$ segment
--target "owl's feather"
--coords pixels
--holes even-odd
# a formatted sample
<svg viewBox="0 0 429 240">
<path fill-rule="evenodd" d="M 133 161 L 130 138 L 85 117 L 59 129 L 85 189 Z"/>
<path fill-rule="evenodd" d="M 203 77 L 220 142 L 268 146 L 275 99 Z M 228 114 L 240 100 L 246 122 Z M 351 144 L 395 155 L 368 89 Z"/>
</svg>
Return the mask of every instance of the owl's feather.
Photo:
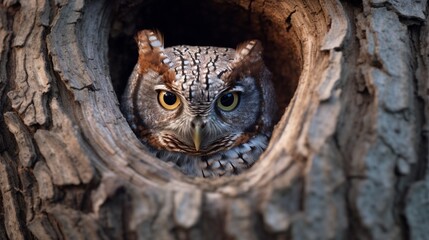
<svg viewBox="0 0 429 240">
<path fill-rule="evenodd" d="M 171 84 L 171 82 L 175 80 L 175 76 L 173 71 L 171 69 L 172 65 L 171 61 L 164 52 L 164 46 L 163 39 L 160 33 L 156 31 L 151 31 L 145 30 L 139 32 L 136 37 L 137 42 L 139 51 L 138 68 L 139 73 L 142 74 L 146 73 L 150 70 L 157 72 L 163 79 L 167 83 Z"/>
</svg>

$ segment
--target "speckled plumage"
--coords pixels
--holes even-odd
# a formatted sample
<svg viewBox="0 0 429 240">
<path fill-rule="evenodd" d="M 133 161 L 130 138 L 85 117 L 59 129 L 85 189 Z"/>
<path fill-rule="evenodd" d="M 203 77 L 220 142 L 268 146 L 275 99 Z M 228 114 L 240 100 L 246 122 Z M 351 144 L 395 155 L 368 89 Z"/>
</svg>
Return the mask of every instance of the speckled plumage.
<svg viewBox="0 0 429 240">
<path fill-rule="evenodd" d="M 161 36 L 156 32 L 143 29 L 136 37 L 139 50 L 139 59 L 129 80 L 123 99 L 123 111 L 131 127 L 144 144 L 146 144 L 154 155 L 162 160 L 175 163 L 186 175 L 207 177 L 238 174 L 252 165 L 266 148 L 271 134 L 273 123 L 273 116 L 276 110 L 270 72 L 266 68 L 262 59 L 262 48 L 260 43 L 254 40 L 242 44 L 237 49 L 212 47 L 186 46 L 177 46 L 164 49 Z M 167 110 L 160 105 L 159 95 L 162 91 L 172 93 L 180 100 L 180 105 L 175 110 Z M 219 98 L 229 93 L 234 93 L 239 102 L 233 110 L 224 111 L 219 106 Z M 198 131 L 198 145 L 195 141 Z"/>
</svg>

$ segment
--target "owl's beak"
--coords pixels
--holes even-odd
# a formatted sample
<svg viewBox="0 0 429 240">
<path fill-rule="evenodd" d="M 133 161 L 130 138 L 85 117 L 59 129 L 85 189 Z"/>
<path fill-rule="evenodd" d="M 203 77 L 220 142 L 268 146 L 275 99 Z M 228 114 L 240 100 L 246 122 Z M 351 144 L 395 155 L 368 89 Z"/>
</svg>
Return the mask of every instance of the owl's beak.
<svg viewBox="0 0 429 240">
<path fill-rule="evenodd" d="M 201 142 L 201 126 L 198 124 L 196 124 L 194 128 L 193 140 L 194 144 L 196 150 L 199 151 Z"/>
<path fill-rule="evenodd" d="M 205 127 L 205 123 L 204 122 L 200 117 L 196 117 L 191 123 L 191 127 L 193 128 L 193 140 L 196 151 L 198 151 L 200 150 L 201 142 L 201 137 L 203 134 L 203 128 Z"/>
</svg>

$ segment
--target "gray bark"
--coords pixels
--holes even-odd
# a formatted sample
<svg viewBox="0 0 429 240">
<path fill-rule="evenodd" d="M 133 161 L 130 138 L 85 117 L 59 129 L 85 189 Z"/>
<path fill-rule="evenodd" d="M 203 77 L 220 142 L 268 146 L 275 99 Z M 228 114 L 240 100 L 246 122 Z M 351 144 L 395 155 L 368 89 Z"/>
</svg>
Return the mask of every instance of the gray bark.
<svg viewBox="0 0 429 240">
<path fill-rule="evenodd" d="M 190 3 L 195 8 L 184 15 L 210 7 L 218 10 L 217 15 L 203 14 L 217 29 L 211 29 L 213 36 L 233 38 L 242 31 L 258 37 L 264 42 L 267 61 L 277 77 L 275 82 L 279 100 L 285 106 L 268 148 L 259 161 L 247 172 L 238 176 L 216 179 L 192 179 L 146 153 L 120 112 L 117 95 L 128 76 L 121 76 L 125 71 L 114 60 L 126 58 L 109 48 L 108 40 L 116 34 L 124 34 L 130 38 L 139 28 L 138 18 L 155 15 L 147 10 L 163 1 L 0 0 L 0 165 L 0 239 L 429 239 L 429 173 L 428 169 L 429 95 L 429 32 L 426 0 L 373 0 L 351 1 L 327 0 L 239 0 L 188 1 L 171 1 L 165 15 L 157 16 L 178 30 L 187 24 L 185 20 L 168 18 L 167 12 Z"/>
</svg>

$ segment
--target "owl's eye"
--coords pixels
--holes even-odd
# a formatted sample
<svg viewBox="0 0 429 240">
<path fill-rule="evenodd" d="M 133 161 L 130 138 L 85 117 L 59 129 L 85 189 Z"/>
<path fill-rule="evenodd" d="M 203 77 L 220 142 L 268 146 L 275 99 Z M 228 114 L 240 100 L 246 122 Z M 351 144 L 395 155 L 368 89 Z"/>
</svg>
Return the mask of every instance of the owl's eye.
<svg viewBox="0 0 429 240">
<path fill-rule="evenodd" d="M 181 103 L 179 98 L 173 93 L 168 91 L 162 90 L 163 91 L 159 91 L 158 98 L 158 100 L 161 106 L 166 109 L 169 110 L 173 110 L 177 108 L 180 104 Z"/>
<path fill-rule="evenodd" d="M 239 96 L 238 92 L 228 92 L 224 94 L 217 100 L 217 105 L 221 110 L 226 111 L 230 111 L 234 110 L 237 106 L 239 102 Z"/>
</svg>

